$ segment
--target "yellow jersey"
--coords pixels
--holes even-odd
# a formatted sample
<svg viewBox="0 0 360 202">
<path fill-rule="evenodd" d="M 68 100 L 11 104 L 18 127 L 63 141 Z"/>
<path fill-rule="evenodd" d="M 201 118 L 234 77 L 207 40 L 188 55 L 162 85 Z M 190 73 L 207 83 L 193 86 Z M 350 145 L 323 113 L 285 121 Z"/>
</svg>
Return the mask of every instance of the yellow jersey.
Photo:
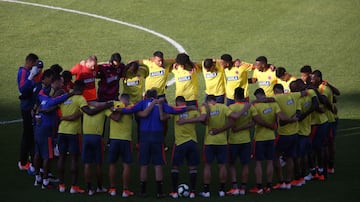
<svg viewBox="0 0 360 202">
<path fill-rule="evenodd" d="M 131 74 L 127 72 L 123 80 L 123 92 L 130 95 L 130 99 L 131 103 L 136 103 L 141 100 L 142 100 L 142 94 L 143 92 L 145 79 L 149 73 L 147 68 L 142 66 L 140 66 L 136 75 L 131 75 Z"/>
<path fill-rule="evenodd" d="M 311 113 L 311 124 L 314 125 L 322 124 L 327 122 L 328 121 L 328 117 L 327 117 L 326 113 L 321 113 L 317 111 L 315 111 Z M 317 95 L 313 89 L 312 91 L 308 91 L 308 94 L 312 97 L 317 96 Z M 325 109 L 324 107 L 326 107 L 321 103 L 319 103 L 319 107 Z"/>
<path fill-rule="evenodd" d="M 85 113 L 83 113 L 83 134 L 100 135 L 102 135 L 103 134 L 105 118 L 105 111 L 102 111 L 92 116 Z"/>
<path fill-rule="evenodd" d="M 256 78 L 258 83 L 259 87 L 263 89 L 267 97 L 273 97 L 274 95 L 273 88 L 277 81 L 276 73 L 269 68 L 264 72 L 262 72 L 257 69 L 254 70 L 252 78 Z"/>
<path fill-rule="evenodd" d="M 324 84 L 322 84 L 319 86 L 319 90 L 320 94 L 325 95 L 327 97 L 328 101 L 331 105 L 332 108 L 334 108 L 333 101 L 333 94 L 330 88 Z M 327 115 L 329 123 L 330 122 L 335 122 L 335 116 L 333 112 L 325 107 L 325 114 Z"/>
<path fill-rule="evenodd" d="M 60 109 L 63 117 L 64 116 L 68 116 L 74 114 L 76 111 L 81 110 L 82 107 L 87 106 L 87 102 L 83 96 L 81 95 L 74 95 L 66 100 L 64 103 L 60 104 Z M 80 117 L 77 119 L 72 121 L 68 121 L 64 120 L 60 122 L 58 130 L 59 133 L 76 135 L 80 130 L 81 132 L 81 119 Z"/>
<path fill-rule="evenodd" d="M 195 68 L 189 71 L 189 70 L 184 69 L 184 67 L 180 65 L 176 66 L 178 67 L 172 69 L 172 73 L 174 74 L 175 82 L 176 87 L 175 96 L 182 96 L 184 97 L 186 101 L 197 100 L 198 98 L 198 86 L 197 69 Z"/>
<path fill-rule="evenodd" d="M 222 104 L 216 103 L 217 104 L 209 105 L 210 109 L 210 115 L 208 125 L 207 123 L 206 130 L 204 140 L 204 144 L 207 145 L 226 145 L 227 143 L 227 131 L 214 135 L 209 134 L 209 131 L 214 128 L 220 128 L 224 126 L 227 122 L 227 119 L 229 115 L 230 115 L 232 111 L 226 105 Z M 201 109 L 201 114 L 207 114 L 205 107 L 206 106 L 202 106 Z"/>
<path fill-rule="evenodd" d="M 279 79 L 278 78 L 277 83 L 281 84 L 284 88 L 284 93 L 289 93 L 291 92 L 290 88 L 290 84 L 291 82 L 296 80 L 297 78 L 293 76 L 288 80 L 286 81 Z"/>
<path fill-rule="evenodd" d="M 180 119 L 187 119 L 194 118 L 199 116 L 199 112 L 197 111 L 191 110 L 193 111 L 188 111 L 181 114 L 174 115 L 174 119 L 175 143 L 176 145 L 180 145 L 191 140 L 197 142 L 196 129 L 196 123 L 190 123 L 182 125 L 178 125 L 176 122 Z"/>
<path fill-rule="evenodd" d="M 301 96 L 299 92 L 296 93 L 276 94 L 274 98 L 279 106 L 280 107 L 280 111 L 286 115 L 290 118 L 296 114 L 296 110 L 299 108 L 298 105 L 300 96 Z M 292 135 L 297 134 L 299 130 L 299 126 L 298 122 L 292 122 L 294 123 L 289 123 L 285 125 L 279 125 L 277 132 L 281 135 Z"/>
<path fill-rule="evenodd" d="M 226 98 L 234 100 L 234 92 L 237 87 L 240 87 L 244 89 L 244 94 L 245 97 L 249 97 L 248 86 L 248 71 L 252 71 L 252 64 L 246 63 L 242 63 L 241 66 L 237 67 L 225 68 L 226 89 Z"/>
<path fill-rule="evenodd" d="M 299 101 L 298 110 L 300 110 L 302 114 L 303 113 L 304 113 L 310 109 L 312 105 L 312 99 L 314 95 L 316 96 L 315 92 L 310 92 L 314 90 L 310 89 L 306 92 L 308 92 L 306 96 L 300 98 Z M 306 117 L 301 121 L 299 121 L 299 130 L 298 134 L 301 135 L 305 136 L 309 136 L 311 132 L 311 115 L 309 115 Z"/>
<path fill-rule="evenodd" d="M 277 103 L 273 102 L 274 103 L 256 103 L 253 105 L 261 119 L 270 124 L 276 124 L 276 119 L 277 115 L 280 111 L 280 109 Z M 273 140 L 275 139 L 275 135 L 274 131 L 268 128 L 262 126 L 256 123 L 255 128 L 254 139 L 257 141 L 262 141 Z"/>
<path fill-rule="evenodd" d="M 225 93 L 225 85 L 224 72 L 224 68 L 222 67 L 221 66 L 219 62 L 216 62 L 216 66 L 214 71 L 207 71 L 204 67 L 203 62 L 202 65 L 202 71 L 205 83 L 205 93 L 208 95 L 213 95 L 217 96 L 224 95 Z"/>
<path fill-rule="evenodd" d="M 250 135 L 250 129 L 246 129 L 234 133 L 231 129 L 229 132 L 228 143 L 231 144 L 240 144 L 247 143 L 251 142 Z M 257 115 L 257 112 L 254 106 L 251 106 L 249 110 L 244 113 L 240 118 L 236 120 L 236 127 L 240 127 L 249 123 L 252 119 L 252 117 Z M 229 107 L 233 112 L 237 112 L 241 111 L 246 103 L 242 102 L 236 102 L 236 103 L 229 106 Z"/>
<path fill-rule="evenodd" d="M 155 88 L 157 91 L 158 95 L 163 95 L 165 94 L 165 90 L 166 82 L 168 77 L 169 71 L 170 68 L 165 65 L 162 67 L 159 66 L 150 60 L 142 60 L 142 63 L 141 61 L 140 65 L 148 67 L 149 73 L 145 80 L 145 91 Z"/>
<path fill-rule="evenodd" d="M 133 115 L 131 114 L 122 114 L 120 119 L 121 120 L 117 121 L 110 119 L 109 138 L 109 139 L 113 139 L 126 140 L 131 141 L 132 139 L 132 131 Z M 112 113 L 113 112 L 109 109 L 108 108 L 105 112 L 106 116 L 110 116 Z"/>
</svg>

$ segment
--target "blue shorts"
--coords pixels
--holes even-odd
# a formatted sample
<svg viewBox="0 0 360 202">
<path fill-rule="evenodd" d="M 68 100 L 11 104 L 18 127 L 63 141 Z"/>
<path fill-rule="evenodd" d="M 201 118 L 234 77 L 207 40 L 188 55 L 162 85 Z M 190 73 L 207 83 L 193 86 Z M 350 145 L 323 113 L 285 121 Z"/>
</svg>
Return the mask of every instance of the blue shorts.
<svg viewBox="0 0 360 202">
<path fill-rule="evenodd" d="M 172 156 L 172 165 L 175 166 L 182 166 L 183 163 L 185 159 L 186 159 L 188 167 L 189 166 L 195 166 L 199 165 L 200 161 L 200 156 L 198 148 L 198 144 L 192 140 L 189 141 L 184 143 L 180 145 L 174 145 Z"/>
<path fill-rule="evenodd" d="M 154 165 L 164 165 L 166 161 L 165 158 L 164 144 L 160 143 L 154 143 L 144 142 L 140 142 L 139 145 L 139 164 L 142 165 L 148 165 L 151 163 L 150 162 Z"/>
<path fill-rule="evenodd" d="M 242 165 L 245 165 L 249 163 L 251 158 L 251 143 L 249 142 L 250 143 L 236 144 L 231 144 L 229 145 L 230 157 L 229 161 L 232 165 L 233 164 L 235 163 L 237 158 L 239 158 Z"/>
<path fill-rule="evenodd" d="M 59 133 L 58 136 L 58 147 L 60 154 L 65 154 L 68 152 L 72 155 L 79 155 L 80 153 L 80 149 L 81 145 L 80 144 L 79 135 L 75 134 L 65 134 Z"/>
<path fill-rule="evenodd" d="M 308 136 L 298 135 L 297 143 L 297 147 L 296 156 L 299 157 L 303 157 L 311 153 L 311 143 L 310 136 Z"/>
<path fill-rule="evenodd" d="M 194 107 L 198 108 L 198 100 L 189 100 L 191 101 L 186 101 L 186 106 L 196 106 Z"/>
<path fill-rule="evenodd" d="M 235 100 L 233 99 L 226 98 L 226 104 L 227 106 L 231 105 L 235 103 Z"/>
<path fill-rule="evenodd" d="M 35 149 L 34 153 L 37 154 L 44 160 L 52 159 L 53 157 L 53 150 L 52 137 L 53 127 L 49 126 L 37 126 L 36 125 L 34 138 L 35 142 Z"/>
<path fill-rule="evenodd" d="M 110 146 L 108 152 L 108 159 L 110 164 L 116 163 L 119 158 L 120 156 L 121 158 L 123 163 L 129 164 L 132 163 L 132 154 L 131 141 L 127 140 L 114 139 L 110 139 Z"/>
<path fill-rule="evenodd" d="M 257 161 L 270 160 L 274 160 L 275 156 L 275 147 L 274 140 L 268 140 L 264 141 L 257 141 L 256 140 L 254 149 L 255 153 L 255 158 Z"/>
<path fill-rule="evenodd" d="M 229 154 L 228 145 L 204 145 L 203 150 L 203 159 L 205 163 L 211 164 L 214 160 L 216 157 L 217 163 L 218 164 L 225 164 L 228 162 L 228 158 Z"/>
<path fill-rule="evenodd" d="M 82 143 L 83 141 L 82 154 L 82 159 L 85 164 L 95 163 L 99 164 L 103 163 L 104 155 L 104 143 L 102 135 L 85 134 L 83 136 Z"/>
<path fill-rule="evenodd" d="M 311 129 L 311 133 L 310 135 L 311 139 L 312 149 L 317 151 L 322 149 L 327 146 L 326 145 L 325 140 L 326 142 L 326 137 L 328 134 L 329 127 L 327 121 L 326 123 L 320 124 L 312 125 Z"/>
<path fill-rule="evenodd" d="M 294 135 L 278 135 L 276 145 L 276 150 L 277 152 L 282 154 L 285 157 L 296 157 L 297 143 L 297 134 L 292 134 Z"/>
<path fill-rule="evenodd" d="M 217 103 L 221 103 L 224 104 L 225 98 L 225 96 L 224 95 L 220 95 L 218 96 L 214 96 L 216 97 L 216 101 Z M 205 101 L 208 95 L 206 93 L 205 97 Z"/>
</svg>

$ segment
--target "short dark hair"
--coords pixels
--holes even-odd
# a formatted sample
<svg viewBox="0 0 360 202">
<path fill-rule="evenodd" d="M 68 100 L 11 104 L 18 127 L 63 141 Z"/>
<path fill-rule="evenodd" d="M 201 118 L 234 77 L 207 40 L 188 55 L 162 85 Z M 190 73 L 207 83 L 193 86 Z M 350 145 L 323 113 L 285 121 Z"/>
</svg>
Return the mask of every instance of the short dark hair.
<svg viewBox="0 0 360 202">
<path fill-rule="evenodd" d="M 153 54 L 154 57 L 164 58 L 163 52 L 159 51 L 155 51 Z"/>
<path fill-rule="evenodd" d="M 54 72 L 54 71 L 50 69 L 46 69 L 43 73 L 42 78 L 43 81 L 45 78 L 53 77 L 55 73 Z"/>
<path fill-rule="evenodd" d="M 182 96 L 177 96 L 175 100 L 175 102 L 186 102 L 185 98 Z"/>
<path fill-rule="evenodd" d="M 122 93 L 120 97 L 120 99 L 123 99 L 130 100 L 130 95 L 126 93 Z"/>
<path fill-rule="evenodd" d="M 109 62 L 112 64 L 113 64 L 113 61 L 116 61 L 120 63 L 122 59 L 120 53 L 113 53 L 110 58 Z"/>
<path fill-rule="evenodd" d="M 212 67 L 214 63 L 213 60 L 213 59 L 208 58 L 204 60 L 204 65 L 203 63 L 204 67 L 204 68 L 208 69 Z"/>
<path fill-rule="evenodd" d="M 264 56 L 260 56 L 256 58 L 256 61 L 261 62 L 265 64 L 267 64 L 267 62 L 268 62 L 266 57 Z"/>
<path fill-rule="evenodd" d="M 207 103 L 209 101 L 216 101 L 216 96 L 211 94 L 212 95 L 207 95 L 206 99 Z"/>
<path fill-rule="evenodd" d="M 157 91 L 154 89 L 149 89 L 151 90 L 147 90 L 146 93 L 146 98 L 157 98 Z"/>
<path fill-rule="evenodd" d="M 54 71 L 54 73 L 58 74 L 59 76 L 63 70 L 63 68 L 58 64 L 54 64 L 50 66 L 50 69 Z"/>
<path fill-rule="evenodd" d="M 322 72 L 319 70 L 314 70 L 312 73 L 314 76 L 319 77 L 322 82 Z"/>
<path fill-rule="evenodd" d="M 240 100 L 244 99 L 244 89 L 240 87 L 237 87 L 234 92 L 234 96 L 235 98 Z"/>
<path fill-rule="evenodd" d="M 70 71 L 66 70 L 62 72 L 61 76 L 63 77 L 64 81 L 67 81 L 65 82 L 70 81 L 72 80 L 72 75 Z"/>
<path fill-rule="evenodd" d="M 281 84 L 275 84 L 273 88 L 273 90 L 277 89 L 283 91 L 284 91 L 284 86 Z"/>
<path fill-rule="evenodd" d="M 255 96 L 258 94 L 265 95 L 265 93 L 263 89 L 261 88 L 259 88 L 255 90 L 254 95 Z"/>
<path fill-rule="evenodd" d="M 132 67 L 136 69 L 137 71 L 139 68 L 139 63 L 135 61 L 134 61 L 132 62 L 131 62 L 126 65 L 126 69 L 128 69 Z"/>
<path fill-rule="evenodd" d="M 54 73 L 52 78 L 52 82 L 54 82 L 62 79 L 61 75 L 60 75 L 56 73 Z"/>
<path fill-rule="evenodd" d="M 223 54 L 220 59 L 230 63 L 232 62 L 232 56 L 229 54 Z"/>
<path fill-rule="evenodd" d="M 175 60 L 177 64 L 184 65 L 184 66 L 188 64 L 190 64 L 190 57 L 185 53 L 179 53 L 176 58 Z"/>
<path fill-rule="evenodd" d="M 84 89 L 86 85 L 84 81 L 82 80 L 76 80 L 74 83 L 74 90 L 83 90 Z"/>
<path fill-rule="evenodd" d="M 27 61 L 34 62 L 40 58 L 35 54 L 33 53 L 29 53 L 26 57 L 25 61 L 26 60 Z"/>
<path fill-rule="evenodd" d="M 310 74 L 312 71 L 312 69 L 310 65 L 304 65 L 300 70 L 301 73 L 306 73 Z"/>
<path fill-rule="evenodd" d="M 276 70 L 276 77 L 279 78 L 283 77 L 285 75 L 286 69 L 283 67 L 277 67 Z"/>
</svg>

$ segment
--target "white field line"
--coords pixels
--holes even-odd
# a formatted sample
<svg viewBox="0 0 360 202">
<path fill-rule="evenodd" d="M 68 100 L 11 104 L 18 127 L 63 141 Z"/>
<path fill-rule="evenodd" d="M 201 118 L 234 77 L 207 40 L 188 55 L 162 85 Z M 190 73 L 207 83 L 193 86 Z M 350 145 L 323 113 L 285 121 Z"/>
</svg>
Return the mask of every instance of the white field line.
<svg viewBox="0 0 360 202">
<path fill-rule="evenodd" d="M 169 43 L 176 48 L 179 53 L 183 53 L 186 52 L 186 51 L 183 46 L 171 38 L 167 36 L 153 30 L 143 27 L 139 25 L 132 24 L 127 22 L 114 19 L 108 17 L 90 13 L 71 9 L 69 9 L 58 7 L 47 5 L 35 3 L 26 2 L 13 0 L 0 0 L 1 1 L 6 2 L 15 3 L 33 6 L 46 8 L 56 10 L 83 15 L 100 19 L 112 22 L 130 27 L 144 31 L 159 37 L 163 39 Z"/>
<path fill-rule="evenodd" d="M 46 8 L 56 10 L 83 15 L 100 19 L 123 25 L 137 29 L 147 32 L 161 38 L 169 43 L 176 48 L 179 53 L 186 53 L 186 51 L 183 46 L 171 38 L 167 36 L 153 30 L 137 25 L 122 21 L 114 19 L 108 17 L 90 13 L 76 10 L 52 6 L 42 4 L 26 2 L 13 0 L 0 0 L 1 1 L 3 2 L 16 3 L 20 4 L 33 6 Z M 10 124 L 15 123 L 21 122 L 22 120 L 23 119 L 18 119 L 16 120 L 4 121 L 0 121 L 0 125 Z"/>
<path fill-rule="evenodd" d="M 337 130 L 340 132 L 347 131 L 349 131 L 359 129 L 360 129 L 360 127 L 353 127 L 351 128 L 345 128 Z"/>
</svg>

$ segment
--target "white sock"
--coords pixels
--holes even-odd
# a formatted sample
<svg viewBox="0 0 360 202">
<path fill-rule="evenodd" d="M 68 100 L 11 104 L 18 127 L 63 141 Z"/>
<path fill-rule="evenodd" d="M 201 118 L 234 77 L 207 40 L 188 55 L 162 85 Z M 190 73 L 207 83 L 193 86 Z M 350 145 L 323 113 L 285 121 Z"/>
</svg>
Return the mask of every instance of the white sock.
<svg viewBox="0 0 360 202">
<path fill-rule="evenodd" d="M 47 186 L 49 183 L 49 179 L 43 179 L 43 185 Z"/>
<path fill-rule="evenodd" d="M 42 179 L 40 175 L 36 175 L 36 177 L 35 175 L 36 181 L 41 181 Z"/>
</svg>

